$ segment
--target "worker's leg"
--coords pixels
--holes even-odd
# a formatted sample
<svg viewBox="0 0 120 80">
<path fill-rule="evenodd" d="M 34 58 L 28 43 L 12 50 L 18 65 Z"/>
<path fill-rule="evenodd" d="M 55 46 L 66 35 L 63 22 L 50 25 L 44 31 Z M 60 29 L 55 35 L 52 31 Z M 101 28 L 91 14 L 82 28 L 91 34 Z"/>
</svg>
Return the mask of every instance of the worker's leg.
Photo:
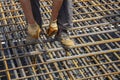
<svg viewBox="0 0 120 80">
<path fill-rule="evenodd" d="M 57 18 L 61 7 L 63 2 L 63 0 L 53 0 L 52 14 L 51 17 L 49 28 L 47 32 L 48 36 L 51 36 L 57 33 L 58 29 L 57 22 Z"/>
<path fill-rule="evenodd" d="M 53 4 L 52 11 L 51 21 L 55 21 L 57 18 L 60 10 L 63 3 L 63 0 L 53 0 Z"/>
<path fill-rule="evenodd" d="M 32 10 L 34 18 L 37 23 L 41 28 L 42 25 L 42 21 L 40 9 L 40 6 L 39 1 L 41 0 L 30 0 L 31 2 Z"/>
<path fill-rule="evenodd" d="M 66 46 L 67 47 L 73 46 L 74 44 L 74 43 L 69 37 L 67 31 L 69 28 L 73 27 L 72 18 L 73 13 L 72 15 L 73 11 L 72 13 L 72 0 L 64 0 L 61 8 L 58 16 L 57 19 L 58 20 L 57 23 L 59 27 L 58 35 L 56 36 L 59 36 L 58 39 L 61 40 L 62 44 Z"/>
<path fill-rule="evenodd" d="M 32 11 L 31 4 L 30 0 L 20 0 L 22 7 L 23 10 L 26 18 L 27 18 L 28 24 L 28 32 L 27 30 L 28 36 L 29 34 L 31 38 L 36 38 L 36 40 L 39 36 L 39 34 L 41 31 L 39 26 L 34 19 Z"/>
<path fill-rule="evenodd" d="M 49 36 L 51 31 L 51 33 L 58 27 L 59 27 L 58 31 L 59 30 L 56 36 L 56 39 L 60 41 L 64 46 L 69 47 L 74 45 L 74 42 L 68 37 L 67 32 L 68 28 L 71 28 L 73 26 L 72 19 L 72 0 L 62 0 L 60 4 L 60 2 L 57 2 L 57 0 L 52 0 L 54 1 L 53 4 L 52 17 L 51 21 L 53 21 L 51 26 L 51 23 L 50 26 L 48 30 L 48 34 Z M 57 23 L 56 21 L 57 19 Z"/>
<path fill-rule="evenodd" d="M 26 17 L 29 24 L 35 24 L 35 20 L 34 20 L 31 6 L 30 0 L 20 0 L 22 6 L 23 12 L 24 10 L 25 17 Z"/>
<path fill-rule="evenodd" d="M 72 11 L 72 0 L 64 0 L 63 3 L 63 4 L 60 10 L 57 20 L 58 20 L 58 24 L 62 30 L 67 30 L 73 26 L 72 19 L 73 12 Z"/>
</svg>

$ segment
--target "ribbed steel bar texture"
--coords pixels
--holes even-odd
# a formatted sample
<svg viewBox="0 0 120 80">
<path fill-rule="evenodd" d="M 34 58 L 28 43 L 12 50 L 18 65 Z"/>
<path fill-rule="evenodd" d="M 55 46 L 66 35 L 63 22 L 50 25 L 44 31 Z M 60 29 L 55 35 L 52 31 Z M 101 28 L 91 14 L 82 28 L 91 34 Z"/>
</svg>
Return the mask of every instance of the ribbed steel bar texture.
<svg viewBox="0 0 120 80">
<path fill-rule="evenodd" d="M 75 42 L 75 46 L 69 47 L 71 48 L 67 50 L 63 48 L 60 42 L 56 41 L 49 41 L 47 35 L 46 36 L 46 31 L 48 28 L 51 12 L 52 0 L 40 0 L 40 5 L 41 5 L 40 9 L 42 13 L 43 25 L 43 33 L 41 34 L 38 42 L 28 44 L 26 41 L 27 34 L 26 33 L 26 25 L 27 23 L 22 9 L 20 4 L 18 0 L 0 0 L 0 80 L 120 80 L 120 31 L 117 29 L 120 29 L 120 0 L 73 0 L 73 13 L 74 13 L 72 17 L 74 25 L 74 27 L 69 30 L 69 34 L 71 39 Z"/>
</svg>

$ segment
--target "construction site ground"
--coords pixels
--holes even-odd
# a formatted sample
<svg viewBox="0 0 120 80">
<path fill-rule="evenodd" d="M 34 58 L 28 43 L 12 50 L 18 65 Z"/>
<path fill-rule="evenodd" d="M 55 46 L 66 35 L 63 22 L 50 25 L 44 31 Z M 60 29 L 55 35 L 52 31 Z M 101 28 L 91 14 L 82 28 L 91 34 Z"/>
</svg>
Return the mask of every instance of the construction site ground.
<svg viewBox="0 0 120 80">
<path fill-rule="evenodd" d="M 49 41 L 47 35 L 46 30 L 48 29 L 50 18 L 51 12 L 52 0 L 40 0 L 40 4 L 41 6 L 40 8 L 43 21 L 43 33 L 40 35 L 39 42 L 31 43 L 26 43 L 26 36 L 27 38 L 26 30 L 26 26 L 27 22 L 20 4 L 18 0 L 0 0 L 0 80 L 120 80 L 120 30 L 120 0 L 73 0 L 73 16 L 70 17 L 72 17 L 74 26 L 69 31 L 70 38 L 75 42 L 75 46 L 69 47 L 71 48 L 67 50 L 63 48 L 60 42 L 56 41 Z"/>
</svg>

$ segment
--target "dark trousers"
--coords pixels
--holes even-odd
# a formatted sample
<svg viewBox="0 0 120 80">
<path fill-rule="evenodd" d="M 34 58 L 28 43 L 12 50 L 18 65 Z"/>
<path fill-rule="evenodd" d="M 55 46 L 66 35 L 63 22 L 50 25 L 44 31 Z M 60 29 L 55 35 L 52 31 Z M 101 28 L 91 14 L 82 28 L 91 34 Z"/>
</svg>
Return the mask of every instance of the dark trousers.
<svg viewBox="0 0 120 80">
<path fill-rule="evenodd" d="M 72 0 L 64 0 L 61 8 L 59 12 L 58 19 L 57 17 L 58 23 L 57 21 L 59 28 L 60 29 L 67 29 L 72 27 L 73 26 L 72 19 Z M 37 23 L 41 26 L 42 25 L 42 21 L 40 11 L 39 7 L 40 8 L 39 0 L 31 0 L 31 3 L 33 15 Z"/>
<path fill-rule="evenodd" d="M 39 0 L 30 0 L 32 9 L 33 15 L 35 20 L 41 28 L 42 25 L 42 19 L 41 15 L 40 8 Z"/>
</svg>

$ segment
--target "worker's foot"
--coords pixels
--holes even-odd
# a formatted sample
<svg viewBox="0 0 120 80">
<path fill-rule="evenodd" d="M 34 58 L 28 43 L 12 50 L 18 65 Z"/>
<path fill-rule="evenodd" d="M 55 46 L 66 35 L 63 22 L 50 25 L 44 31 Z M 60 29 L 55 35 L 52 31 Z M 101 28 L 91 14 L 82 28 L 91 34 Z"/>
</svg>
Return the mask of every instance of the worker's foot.
<svg viewBox="0 0 120 80">
<path fill-rule="evenodd" d="M 65 48 L 69 48 L 73 46 L 74 46 L 74 41 L 72 41 L 66 33 L 63 32 L 61 33 L 60 34 L 55 36 L 56 39 L 62 43 L 62 44 Z"/>
<path fill-rule="evenodd" d="M 47 31 L 48 36 L 52 36 L 56 34 L 58 31 L 57 20 L 53 21 L 52 21 L 49 26 L 49 29 Z"/>
<path fill-rule="evenodd" d="M 28 24 L 27 33 L 26 42 L 30 44 L 31 43 L 37 43 L 38 41 L 39 35 L 41 31 L 40 27 L 39 26 L 36 22 L 35 24 L 30 25 L 32 24 Z"/>
<path fill-rule="evenodd" d="M 36 23 L 34 24 L 28 24 L 28 31 L 27 32 L 29 37 L 36 39 L 40 38 L 39 37 L 39 33 L 40 35 L 41 30 L 38 24 Z"/>
<path fill-rule="evenodd" d="M 116 24 L 114 24 L 114 27 L 118 30 L 116 31 L 120 31 L 120 26 Z"/>
</svg>

